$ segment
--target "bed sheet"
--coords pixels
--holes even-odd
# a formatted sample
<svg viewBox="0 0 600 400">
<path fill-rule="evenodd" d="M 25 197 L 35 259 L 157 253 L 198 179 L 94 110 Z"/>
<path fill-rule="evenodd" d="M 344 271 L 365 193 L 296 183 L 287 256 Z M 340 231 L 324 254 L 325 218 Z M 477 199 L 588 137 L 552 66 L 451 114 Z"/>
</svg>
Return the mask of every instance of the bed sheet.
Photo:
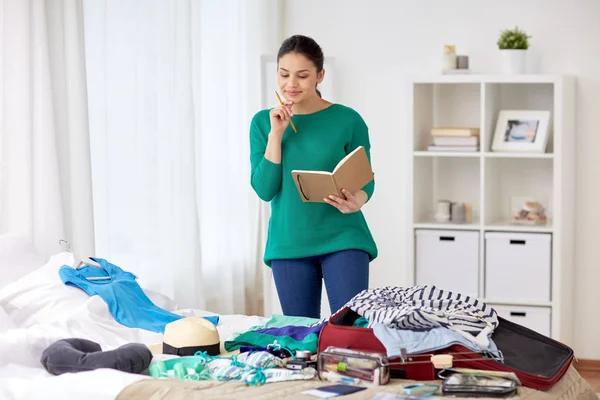
<svg viewBox="0 0 600 400">
<path fill-rule="evenodd" d="M 193 388 L 189 387 L 190 383 L 157 381 L 146 375 L 138 375 L 107 369 L 53 376 L 44 369 L 40 362 L 42 351 L 55 341 L 67 337 L 80 337 L 95 341 L 105 350 L 110 350 L 127 343 L 137 342 L 151 346 L 161 342 L 162 334 L 124 327 L 112 318 L 105 303 L 97 296 L 90 297 L 79 289 L 65 286 L 58 277 L 58 269 L 62 265 L 72 263 L 72 256 L 68 253 L 62 253 L 53 257 L 44 265 L 14 282 L 0 289 L 0 399 L 4 400 L 57 398 L 94 400 L 115 399 L 141 399 L 153 394 L 158 399 L 190 398 L 188 389 L 201 398 L 307 398 L 300 394 L 300 390 L 323 385 L 319 380 L 271 384 L 258 388 L 246 388 L 238 382 L 195 382 Z M 584 400 L 597 398 L 590 387 L 571 366 L 566 376 L 548 393 L 528 389 L 521 391 L 519 398 L 538 399 Z M 257 316 L 233 315 L 221 315 L 218 327 L 221 344 L 252 327 L 265 323 L 268 318 Z M 160 307 L 184 316 L 204 316 L 213 314 L 204 310 L 178 309 L 172 300 L 158 293 L 146 291 L 151 300 Z M 153 362 L 170 357 L 158 355 L 154 357 Z M 387 386 L 385 390 L 394 390 L 392 386 Z M 362 398 L 368 393 L 362 393 L 358 398 Z"/>
<path fill-rule="evenodd" d="M 46 264 L 0 289 L 0 400 L 25 399 L 46 399 L 54 397 L 62 399 L 82 399 L 90 400 L 115 399 L 123 388 L 141 379 L 148 379 L 148 375 L 136 375 L 110 369 L 100 369 L 92 371 L 53 376 L 44 369 L 40 362 L 41 355 L 44 349 L 57 340 L 69 337 L 85 338 L 99 343 L 103 350 L 111 350 L 125 344 L 135 342 L 151 346 L 161 342 L 162 334 L 139 329 L 128 328 L 115 321 L 103 300 L 97 296 L 89 296 L 79 289 L 63 285 L 58 276 L 58 269 L 63 265 L 72 263 L 72 254 L 60 253 L 50 258 Z M 256 316 L 234 315 L 221 315 L 217 329 L 222 343 L 253 327 L 264 323 L 267 318 Z M 160 307 L 183 316 L 198 316 L 215 315 L 204 310 L 190 309 L 178 309 L 173 300 L 159 293 L 145 290 L 150 299 Z M 169 356 L 154 356 L 153 363 Z"/>
</svg>

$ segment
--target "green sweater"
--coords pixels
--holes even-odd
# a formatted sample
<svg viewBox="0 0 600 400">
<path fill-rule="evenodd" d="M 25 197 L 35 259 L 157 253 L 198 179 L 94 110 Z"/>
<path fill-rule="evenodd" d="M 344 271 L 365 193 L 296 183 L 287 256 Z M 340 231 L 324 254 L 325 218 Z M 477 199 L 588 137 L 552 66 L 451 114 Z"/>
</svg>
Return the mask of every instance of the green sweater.
<svg viewBox="0 0 600 400">
<path fill-rule="evenodd" d="M 341 250 L 356 249 L 367 251 L 372 261 L 377 255 L 377 248 L 362 212 L 344 214 L 332 205 L 325 203 L 303 203 L 290 172 L 295 169 L 332 171 L 343 157 L 360 145 L 364 147 L 370 160 L 370 144 L 367 125 L 357 112 L 345 105 L 333 104 L 325 109 L 311 114 L 296 114 L 291 118 L 299 133 L 295 133 L 289 125 L 282 138 L 282 163 L 276 164 L 264 158 L 270 128 L 269 109 L 261 110 L 252 118 L 250 131 L 251 186 L 262 200 L 272 203 L 264 261 L 269 267 L 273 259 L 300 258 L 325 254 Z M 373 194 L 375 182 L 371 181 L 363 189 L 370 199 Z"/>
</svg>

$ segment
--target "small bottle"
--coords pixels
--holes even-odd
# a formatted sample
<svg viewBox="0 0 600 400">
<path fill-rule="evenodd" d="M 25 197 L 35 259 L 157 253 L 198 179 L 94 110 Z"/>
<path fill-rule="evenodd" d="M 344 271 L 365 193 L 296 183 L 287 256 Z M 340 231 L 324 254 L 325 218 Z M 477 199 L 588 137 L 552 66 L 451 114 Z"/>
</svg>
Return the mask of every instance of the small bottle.
<svg viewBox="0 0 600 400">
<path fill-rule="evenodd" d="M 444 47 L 443 58 L 443 69 L 446 70 L 452 70 L 457 68 L 457 61 L 456 50 L 454 45 L 445 45 Z"/>
<path fill-rule="evenodd" d="M 436 221 L 441 222 L 446 222 L 450 221 L 451 215 L 451 201 L 447 200 L 439 200 L 437 204 L 437 209 L 434 217 Z"/>
<path fill-rule="evenodd" d="M 453 202 L 451 208 L 451 221 L 453 222 L 460 223 L 465 222 L 465 206 L 463 203 Z"/>
</svg>

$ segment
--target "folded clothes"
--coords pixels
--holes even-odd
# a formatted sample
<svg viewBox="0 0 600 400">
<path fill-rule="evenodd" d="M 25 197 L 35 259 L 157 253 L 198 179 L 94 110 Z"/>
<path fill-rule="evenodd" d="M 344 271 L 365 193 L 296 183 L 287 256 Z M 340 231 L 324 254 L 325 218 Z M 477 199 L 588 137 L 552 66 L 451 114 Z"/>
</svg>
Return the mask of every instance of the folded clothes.
<svg viewBox="0 0 600 400">
<path fill-rule="evenodd" d="M 53 375 L 59 375 L 64 373 L 88 371 L 103 368 L 109 368 L 131 373 L 141 373 L 148 368 L 152 359 L 152 353 L 144 344 L 136 343 L 130 343 L 109 351 L 103 351 L 98 343 L 86 339 L 76 338 L 67 338 L 55 342 L 44 350 L 40 361 L 46 370 Z"/>
<path fill-rule="evenodd" d="M 424 331 L 418 331 L 406 329 L 398 329 L 379 323 L 373 325 L 373 333 L 386 349 L 388 357 L 400 356 L 402 347 L 406 350 L 407 354 L 421 354 L 447 348 L 454 344 L 459 344 L 464 346 L 475 352 L 488 352 L 500 360 L 502 357 L 495 343 L 489 338 L 489 347 L 483 348 L 468 340 L 457 332 L 444 327 L 435 328 Z"/>
<path fill-rule="evenodd" d="M 295 317 L 288 320 L 285 317 L 277 316 L 274 322 L 273 317 L 263 325 L 250 328 L 249 330 L 239 335 L 232 340 L 223 342 L 226 351 L 238 350 L 242 346 L 265 347 L 272 344 L 277 343 L 280 347 L 292 352 L 299 350 L 305 350 L 315 354 L 317 350 L 318 339 L 320 331 L 327 322 L 314 319 L 299 319 Z M 283 325 L 287 322 L 292 324 Z"/>
<path fill-rule="evenodd" d="M 314 318 L 299 316 L 287 316 L 279 314 L 273 314 L 265 323 L 259 326 L 255 326 L 250 328 L 249 330 L 254 330 L 264 328 L 278 328 L 288 326 L 303 326 L 307 327 L 314 326 L 319 324 L 324 321 Z"/>
<path fill-rule="evenodd" d="M 240 354 L 243 353 L 248 353 L 250 354 L 258 352 L 267 352 L 277 357 L 282 359 L 291 357 L 293 355 L 290 351 L 285 349 L 278 346 L 254 346 L 242 345 L 239 349 Z"/>
<path fill-rule="evenodd" d="M 428 330 L 434 328 L 443 327 L 456 331 L 466 338 L 480 346 L 489 346 L 487 338 L 491 335 L 498 325 L 498 315 L 494 308 L 474 297 L 460 293 L 440 289 L 432 285 L 420 285 L 409 287 L 388 286 L 365 290 L 353 297 L 345 306 L 367 319 L 370 325 L 378 323 L 399 329 L 419 331 Z"/>
<path fill-rule="evenodd" d="M 194 356 L 180 357 L 153 363 L 149 370 L 149 375 L 155 378 L 174 378 L 188 380 L 205 380 L 214 379 L 220 381 L 241 381 L 244 385 L 255 386 L 267 383 L 302 379 L 307 380 L 316 377 L 316 370 L 312 368 L 305 368 L 301 370 L 292 370 L 284 368 L 280 359 L 266 351 L 257 351 L 252 353 L 245 352 L 238 355 L 222 356 L 211 356 L 205 353 L 200 353 Z"/>
</svg>

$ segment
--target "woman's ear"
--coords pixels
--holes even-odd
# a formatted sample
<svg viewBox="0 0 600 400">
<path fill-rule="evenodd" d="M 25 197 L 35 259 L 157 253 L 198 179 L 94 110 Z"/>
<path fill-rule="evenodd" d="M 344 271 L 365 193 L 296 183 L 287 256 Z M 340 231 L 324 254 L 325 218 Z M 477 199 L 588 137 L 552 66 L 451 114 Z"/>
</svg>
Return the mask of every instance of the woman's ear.
<svg viewBox="0 0 600 400">
<path fill-rule="evenodd" d="M 324 78 L 325 73 L 325 69 L 322 69 L 317 75 L 317 82 L 318 84 L 322 83 L 322 82 Z"/>
</svg>

